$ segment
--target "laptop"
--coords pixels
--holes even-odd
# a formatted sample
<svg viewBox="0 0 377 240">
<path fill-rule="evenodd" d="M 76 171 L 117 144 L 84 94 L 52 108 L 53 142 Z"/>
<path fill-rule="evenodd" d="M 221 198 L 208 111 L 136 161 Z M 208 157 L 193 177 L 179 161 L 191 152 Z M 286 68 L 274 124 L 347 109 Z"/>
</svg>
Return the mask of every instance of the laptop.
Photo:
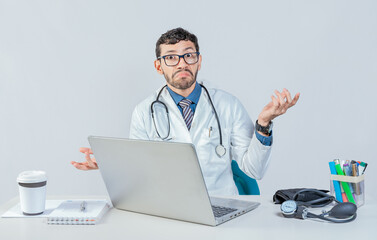
<svg viewBox="0 0 377 240">
<path fill-rule="evenodd" d="M 88 139 L 114 208 L 140 213 L 201 224 L 215 226 L 239 216 L 258 207 L 260 203 L 232 199 L 209 197 L 196 152 L 193 144 L 157 141 L 136 140 L 130 139 L 90 136 Z"/>
</svg>

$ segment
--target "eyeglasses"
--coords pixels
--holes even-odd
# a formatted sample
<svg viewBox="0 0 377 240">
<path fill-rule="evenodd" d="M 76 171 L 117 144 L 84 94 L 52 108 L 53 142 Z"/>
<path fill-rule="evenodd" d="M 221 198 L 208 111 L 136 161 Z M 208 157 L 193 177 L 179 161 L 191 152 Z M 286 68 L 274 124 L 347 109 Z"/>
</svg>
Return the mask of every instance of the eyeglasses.
<svg viewBox="0 0 377 240">
<path fill-rule="evenodd" d="M 169 66 L 175 66 L 179 63 L 181 58 L 183 58 L 186 63 L 190 65 L 194 64 L 198 62 L 200 53 L 198 52 L 194 52 L 192 53 L 188 53 L 181 55 L 167 55 L 158 57 L 157 59 L 159 59 L 163 58 L 166 65 Z"/>
</svg>

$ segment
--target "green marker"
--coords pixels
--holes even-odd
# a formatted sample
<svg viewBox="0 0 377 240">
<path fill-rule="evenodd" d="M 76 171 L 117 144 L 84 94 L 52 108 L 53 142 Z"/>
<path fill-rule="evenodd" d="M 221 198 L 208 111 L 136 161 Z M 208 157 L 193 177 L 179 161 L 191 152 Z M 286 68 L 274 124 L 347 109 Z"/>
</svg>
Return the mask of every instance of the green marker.
<svg viewBox="0 0 377 240">
<path fill-rule="evenodd" d="M 352 194 L 348 184 L 347 182 L 341 182 L 343 188 L 345 193 L 346 193 L 348 200 L 353 203 L 356 204 L 355 202 Z M 345 175 L 340 165 L 339 159 L 335 159 L 334 161 L 335 163 L 335 167 L 338 175 Z"/>
</svg>

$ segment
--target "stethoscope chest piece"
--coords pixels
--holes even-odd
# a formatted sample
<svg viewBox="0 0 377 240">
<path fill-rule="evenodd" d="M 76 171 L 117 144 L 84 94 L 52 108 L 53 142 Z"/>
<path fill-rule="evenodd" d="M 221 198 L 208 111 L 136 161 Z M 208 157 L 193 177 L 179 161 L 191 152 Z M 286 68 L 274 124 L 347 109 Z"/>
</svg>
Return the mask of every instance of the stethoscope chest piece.
<svg viewBox="0 0 377 240">
<path fill-rule="evenodd" d="M 217 145 L 215 150 L 217 155 L 220 157 L 223 157 L 226 153 L 226 149 L 223 145 L 219 144 L 220 145 Z"/>
</svg>

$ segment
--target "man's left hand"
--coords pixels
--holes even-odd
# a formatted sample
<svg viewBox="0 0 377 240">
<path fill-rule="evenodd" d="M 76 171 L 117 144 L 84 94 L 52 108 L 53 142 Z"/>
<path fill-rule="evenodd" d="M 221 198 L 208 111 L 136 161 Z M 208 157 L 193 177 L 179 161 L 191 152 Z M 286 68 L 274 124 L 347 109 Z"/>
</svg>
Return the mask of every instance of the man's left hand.
<svg viewBox="0 0 377 240">
<path fill-rule="evenodd" d="M 288 109 L 296 104 L 299 98 L 300 94 L 298 92 L 292 100 L 291 95 L 288 90 L 284 88 L 282 92 L 280 92 L 276 90 L 274 91 L 276 95 L 276 96 L 272 95 L 271 97 L 272 101 L 267 104 L 263 109 L 258 118 L 258 123 L 263 126 L 267 126 L 269 123 L 271 121 L 278 116 L 279 116 L 285 113 Z"/>
</svg>

